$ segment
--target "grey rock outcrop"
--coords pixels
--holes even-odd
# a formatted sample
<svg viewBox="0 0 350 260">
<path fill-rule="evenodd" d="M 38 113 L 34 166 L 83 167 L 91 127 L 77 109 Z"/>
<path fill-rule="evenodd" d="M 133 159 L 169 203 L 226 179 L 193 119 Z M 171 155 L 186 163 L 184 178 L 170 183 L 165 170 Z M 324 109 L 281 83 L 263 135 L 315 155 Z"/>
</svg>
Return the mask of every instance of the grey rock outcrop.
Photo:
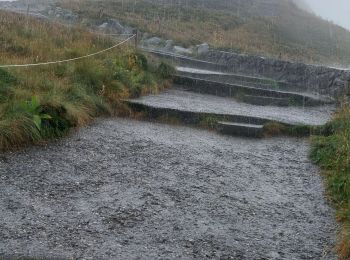
<svg viewBox="0 0 350 260">
<path fill-rule="evenodd" d="M 185 48 L 180 46 L 174 46 L 174 52 L 178 54 L 192 54 L 193 52 L 193 50 L 189 48 Z"/>
<path fill-rule="evenodd" d="M 164 50 L 169 51 L 171 51 L 173 48 L 174 43 L 173 40 L 167 40 L 165 43 L 165 45 Z"/>
<path fill-rule="evenodd" d="M 54 17 L 71 22 L 75 22 L 78 18 L 78 15 L 73 12 L 73 11 L 61 8 L 62 7 L 59 7 L 49 6 L 45 13 L 50 17 Z"/>
<path fill-rule="evenodd" d="M 162 39 L 158 37 L 152 37 L 143 41 L 143 44 L 147 46 L 155 46 L 160 45 L 160 44 L 162 41 Z"/>
<path fill-rule="evenodd" d="M 202 44 L 198 45 L 197 46 L 197 52 L 199 55 L 206 54 L 208 51 L 209 53 L 209 44 L 205 43 Z"/>
<path fill-rule="evenodd" d="M 104 22 L 100 25 L 98 26 L 98 30 L 102 31 L 106 33 L 112 33 L 123 34 L 127 34 L 132 33 L 133 28 L 126 26 L 122 25 L 120 22 L 114 19 L 108 19 L 108 20 Z"/>
</svg>

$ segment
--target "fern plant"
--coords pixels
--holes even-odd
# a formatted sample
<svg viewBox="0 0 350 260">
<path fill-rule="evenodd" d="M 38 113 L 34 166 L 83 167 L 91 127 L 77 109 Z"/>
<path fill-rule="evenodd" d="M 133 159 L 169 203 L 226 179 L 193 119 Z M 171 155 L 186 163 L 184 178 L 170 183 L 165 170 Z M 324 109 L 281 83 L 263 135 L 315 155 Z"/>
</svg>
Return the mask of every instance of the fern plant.
<svg viewBox="0 0 350 260">
<path fill-rule="evenodd" d="M 42 122 L 42 121 L 46 119 L 47 120 L 51 119 L 51 116 L 45 113 L 43 113 L 41 107 L 40 102 L 37 96 L 33 96 L 30 101 L 25 101 L 20 104 L 20 108 L 26 113 L 31 116 L 31 118 L 33 122 L 39 131 L 41 130 Z"/>
</svg>

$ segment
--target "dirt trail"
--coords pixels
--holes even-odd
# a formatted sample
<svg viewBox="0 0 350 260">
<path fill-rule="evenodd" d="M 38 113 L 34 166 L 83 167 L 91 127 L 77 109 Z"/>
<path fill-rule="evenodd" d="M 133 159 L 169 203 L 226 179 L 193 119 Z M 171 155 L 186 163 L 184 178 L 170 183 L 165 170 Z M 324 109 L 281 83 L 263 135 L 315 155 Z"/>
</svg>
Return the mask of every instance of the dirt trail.
<svg viewBox="0 0 350 260">
<path fill-rule="evenodd" d="M 308 159 L 309 145 L 305 139 L 283 138 L 255 140 L 222 136 L 203 130 L 119 119 L 99 120 L 95 125 L 81 130 L 71 137 L 44 147 L 33 147 L 22 151 L 0 155 L 0 258 L 13 254 L 30 256 L 88 259 L 295 259 L 334 259 L 333 254 L 328 254 L 334 243 L 336 226 L 332 210 L 325 201 L 322 181 L 317 169 Z"/>
</svg>

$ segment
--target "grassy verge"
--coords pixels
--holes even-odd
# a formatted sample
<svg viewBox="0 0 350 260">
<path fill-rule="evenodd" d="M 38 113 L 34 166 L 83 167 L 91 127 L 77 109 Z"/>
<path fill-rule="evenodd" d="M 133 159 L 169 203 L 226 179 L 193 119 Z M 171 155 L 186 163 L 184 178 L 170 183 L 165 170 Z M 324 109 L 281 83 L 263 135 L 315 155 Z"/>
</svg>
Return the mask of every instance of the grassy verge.
<svg viewBox="0 0 350 260">
<path fill-rule="evenodd" d="M 325 127 L 322 135 L 314 137 L 312 141 L 313 147 L 311 157 L 323 170 L 325 178 L 328 195 L 335 206 L 337 211 L 337 219 L 341 224 L 341 230 L 339 236 L 339 242 L 337 247 L 340 260 L 341 259 L 350 259 L 350 108 L 349 106 L 343 107 L 341 111 L 337 113 L 333 120 Z"/>
<path fill-rule="evenodd" d="M 118 49 L 80 61 L 55 65 L 26 68 L 16 68 L 0 69 L 0 150 L 6 150 L 30 143 L 36 143 L 51 138 L 59 137 L 66 134 L 71 128 L 85 125 L 97 116 L 116 114 L 120 112 L 120 100 L 125 98 L 136 97 L 146 93 L 155 92 L 167 86 L 170 68 L 163 63 L 157 64 L 148 62 L 147 57 L 124 44 Z M 17 64 L 43 62 L 76 57 L 101 50 L 115 44 L 114 40 L 96 36 L 78 28 L 68 28 L 12 13 L 0 12 L 0 64 Z"/>
</svg>

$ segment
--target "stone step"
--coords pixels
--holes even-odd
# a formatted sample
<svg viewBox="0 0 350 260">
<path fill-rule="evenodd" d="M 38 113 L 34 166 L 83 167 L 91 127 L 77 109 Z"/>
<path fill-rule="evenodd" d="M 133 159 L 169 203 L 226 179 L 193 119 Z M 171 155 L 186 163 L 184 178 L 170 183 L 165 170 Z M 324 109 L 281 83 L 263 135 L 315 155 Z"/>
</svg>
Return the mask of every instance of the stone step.
<svg viewBox="0 0 350 260">
<path fill-rule="evenodd" d="M 201 125 L 204 123 L 216 124 L 216 122 L 221 121 L 230 121 L 245 124 L 265 124 L 271 122 L 280 122 L 277 120 L 272 120 L 264 118 L 249 115 L 235 114 L 227 114 L 211 112 L 198 111 L 186 110 L 175 108 L 171 108 L 164 106 L 159 106 L 151 104 L 136 100 L 124 100 L 124 103 L 128 105 L 134 112 L 141 112 L 145 114 L 148 118 L 154 120 L 158 120 L 159 118 L 167 120 L 168 119 L 176 119 L 181 122 L 185 124 L 192 125 Z M 281 121 L 280 123 L 284 125 L 294 125 L 287 123 Z"/>
<path fill-rule="evenodd" d="M 162 51 L 144 48 L 142 50 L 161 58 L 166 60 L 176 66 L 195 67 L 196 67 L 207 70 L 218 71 L 225 71 L 227 70 L 227 66 L 207 61 L 205 61 L 193 58 L 187 56 L 164 52 Z"/>
<path fill-rule="evenodd" d="M 217 129 L 220 133 L 228 135 L 249 137 L 262 138 L 264 133 L 264 127 L 263 125 L 249 124 L 245 124 L 233 122 L 218 121 L 220 122 L 217 122 Z"/>
<path fill-rule="evenodd" d="M 155 118 L 165 116 L 181 118 L 182 122 L 190 124 L 199 124 L 204 121 L 227 121 L 248 124 L 253 124 L 262 125 L 271 122 L 278 122 L 290 125 L 311 125 L 318 126 L 327 123 L 331 117 L 335 109 L 335 105 L 330 105 L 310 107 L 296 107 L 258 106 L 246 103 L 239 102 L 231 98 L 222 97 L 202 94 L 176 89 L 169 89 L 160 93 L 141 97 L 136 99 L 132 99 L 127 101 L 136 111 L 145 111 L 151 118 Z"/>
<path fill-rule="evenodd" d="M 210 80 L 205 80 L 200 78 L 196 78 L 176 75 L 174 78 L 174 82 L 177 88 L 181 88 L 185 90 L 203 94 L 207 94 L 214 95 L 222 97 L 240 97 L 243 95 L 247 95 L 267 97 L 281 98 L 285 98 L 290 100 L 290 104 L 294 105 L 307 106 L 314 106 L 326 104 L 330 104 L 335 103 L 330 98 L 320 97 L 309 94 L 291 92 L 266 89 L 259 88 L 235 84 L 224 83 Z"/>
<path fill-rule="evenodd" d="M 216 81 L 224 83 L 238 84 L 256 87 L 267 89 L 278 90 L 294 91 L 301 90 L 300 87 L 296 87 L 291 84 L 282 81 L 278 81 L 271 79 L 246 75 L 228 73 L 216 71 L 211 71 L 192 68 L 186 67 L 176 67 L 178 75 L 188 77 L 198 78 L 208 80 Z"/>
<path fill-rule="evenodd" d="M 246 103 L 261 106 L 277 106 L 284 107 L 292 105 L 291 100 L 287 98 L 266 97 L 260 96 L 246 95 L 243 95 L 241 98 L 242 101 Z"/>
<path fill-rule="evenodd" d="M 183 72 L 178 72 L 179 77 L 180 76 L 198 78 L 206 80 L 214 81 L 224 83 L 242 85 L 246 86 L 259 88 L 263 89 L 272 90 L 282 91 L 299 92 L 312 93 L 311 91 L 309 92 L 307 90 L 303 89 L 299 86 L 295 86 L 289 83 L 276 81 L 268 81 L 265 79 L 256 78 L 247 76 L 236 75 L 224 74 L 203 74 Z"/>
</svg>

